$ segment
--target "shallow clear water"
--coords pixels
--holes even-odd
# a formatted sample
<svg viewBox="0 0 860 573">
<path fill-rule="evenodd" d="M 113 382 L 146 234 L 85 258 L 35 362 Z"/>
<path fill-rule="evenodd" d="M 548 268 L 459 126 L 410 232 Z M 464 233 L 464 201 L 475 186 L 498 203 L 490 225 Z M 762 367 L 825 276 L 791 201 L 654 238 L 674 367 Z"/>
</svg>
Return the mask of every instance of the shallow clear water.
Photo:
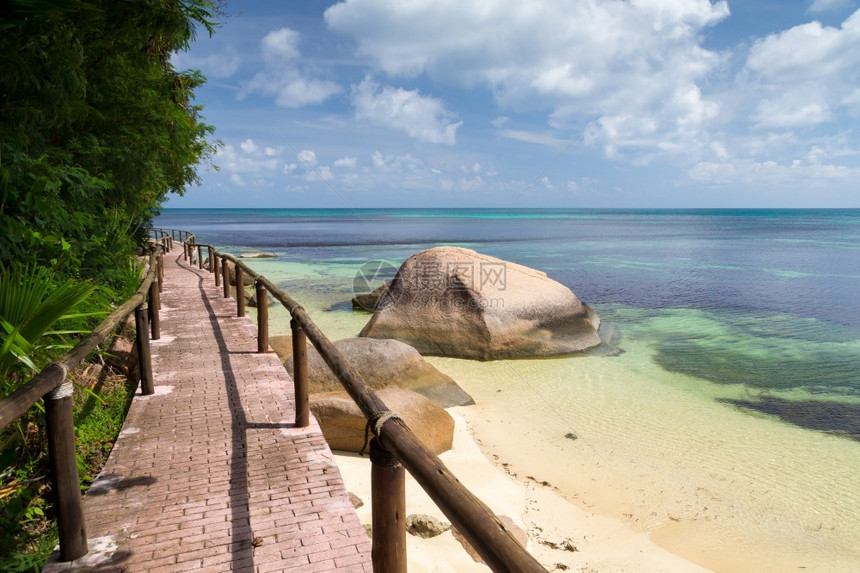
<svg viewBox="0 0 860 573">
<path fill-rule="evenodd" d="M 860 333 L 860 210 L 721 210 L 685 211 L 579 210 L 167 210 L 155 225 L 193 231 L 199 240 L 236 253 L 251 248 L 275 251 L 279 258 L 248 261 L 298 300 L 332 339 L 355 336 L 370 316 L 350 310 L 356 272 L 368 261 L 389 261 L 394 268 L 418 250 L 442 244 L 455 244 L 538 269 L 566 285 L 600 314 L 602 346 L 584 355 L 552 359 L 488 362 L 431 358 L 431 362 L 470 390 L 495 432 L 534 432 L 535 462 L 565 492 L 600 512 L 624 518 L 634 527 L 651 532 L 669 549 L 723 570 L 780 570 L 786 563 L 837 570 L 860 556 L 855 542 L 860 536 Z M 274 311 L 271 332 L 288 332 L 288 320 Z"/>
<path fill-rule="evenodd" d="M 846 398 L 853 404 L 860 395 L 860 234 L 860 210 L 354 210 L 262 210 L 168 210 L 156 221 L 159 226 L 189 229 L 205 241 L 233 250 L 256 248 L 277 252 L 281 257 L 261 264 L 296 295 L 336 292 L 350 298 L 353 278 L 363 263 L 374 260 L 389 261 L 394 267 L 419 250 L 441 244 L 455 244 L 546 271 L 550 277 L 566 285 L 602 315 L 606 353 L 620 352 L 632 344 L 646 344 L 654 351 L 653 361 L 665 370 L 720 384 L 738 384 L 759 392 L 801 390 L 810 401 Z"/>
</svg>

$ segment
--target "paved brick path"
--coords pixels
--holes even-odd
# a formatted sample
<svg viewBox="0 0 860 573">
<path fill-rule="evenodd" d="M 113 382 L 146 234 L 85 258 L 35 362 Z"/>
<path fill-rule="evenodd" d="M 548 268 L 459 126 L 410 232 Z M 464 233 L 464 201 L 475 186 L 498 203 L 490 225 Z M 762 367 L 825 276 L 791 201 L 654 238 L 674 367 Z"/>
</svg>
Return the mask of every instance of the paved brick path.
<svg viewBox="0 0 860 573">
<path fill-rule="evenodd" d="M 44 571 L 77 570 L 144 572 L 215 571 L 370 571 L 370 543 L 350 502 L 339 471 L 315 420 L 305 429 L 294 428 L 293 383 L 273 353 L 256 354 L 256 329 L 250 318 L 236 318 L 234 299 L 224 299 L 211 274 L 183 262 L 180 248 L 166 255 L 161 317 L 161 339 L 152 343 L 155 395 L 135 397 L 122 432 L 108 462 L 86 495 L 85 506 L 90 553 L 75 563 L 49 563 Z"/>
</svg>

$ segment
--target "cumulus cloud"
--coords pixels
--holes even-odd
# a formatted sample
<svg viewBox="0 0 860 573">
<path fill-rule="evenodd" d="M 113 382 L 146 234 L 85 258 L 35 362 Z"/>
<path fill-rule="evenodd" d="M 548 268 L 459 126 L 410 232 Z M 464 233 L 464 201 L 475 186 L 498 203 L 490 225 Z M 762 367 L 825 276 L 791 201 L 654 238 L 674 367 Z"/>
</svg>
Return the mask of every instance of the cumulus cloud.
<svg viewBox="0 0 860 573">
<path fill-rule="evenodd" d="M 256 74 L 251 80 L 244 84 L 239 94 L 240 99 L 254 92 L 274 97 L 276 106 L 294 108 L 318 104 L 341 92 L 340 86 L 334 82 L 324 79 L 314 78 L 301 66 L 299 46 L 301 36 L 298 32 L 285 27 L 268 33 L 261 41 L 261 53 L 266 68 Z"/>
<path fill-rule="evenodd" d="M 741 78 L 744 88 L 758 94 L 759 102 L 750 117 L 759 126 L 767 128 L 791 128 L 816 125 L 834 120 L 841 111 L 856 113 L 856 71 L 860 65 L 860 11 L 856 11 L 839 28 L 824 26 L 816 21 L 794 27 L 777 34 L 770 35 L 754 43 L 750 50 Z"/>
<path fill-rule="evenodd" d="M 453 0 L 418 0 L 393 6 L 386 0 L 347 0 L 329 8 L 324 15 L 329 28 L 354 38 L 359 52 L 387 74 L 407 77 L 426 74 L 440 81 L 469 87 L 488 86 L 500 107 L 513 110 L 551 109 L 553 127 L 570 130 L 592 115 L 601 116 L 592 134 L 592 141 L 604 144 L 609 151 L 653 147 L 665 141 L 672 143 L 664 151 L 682 151 L 690 147 L 704 124 L 716 117 L 720 104 L 703 96 L 700 85 L 726 58 L 701 46 L 701 32 L 730 15 L 726 1 L 692 0 L 633 0 L 629 2 L 570 2 L 566 0 L 535 0 L 517 3 L 495 0 L 478 3 Z"/>
<path fill-rule="evenodd" d="M 422 95 L 416 90 L 408 90 L 387 86 L 381 87 L 366 77 L 360 84 L 353 86 L 352 99 L 357 118 L 405 132 L 411 137 L 423 141 L 453 145 L 456 140 L 456 132 L 463 122 L 453 122 L 451 113 L 446 110 L 440 99 Z"/>
</svg>

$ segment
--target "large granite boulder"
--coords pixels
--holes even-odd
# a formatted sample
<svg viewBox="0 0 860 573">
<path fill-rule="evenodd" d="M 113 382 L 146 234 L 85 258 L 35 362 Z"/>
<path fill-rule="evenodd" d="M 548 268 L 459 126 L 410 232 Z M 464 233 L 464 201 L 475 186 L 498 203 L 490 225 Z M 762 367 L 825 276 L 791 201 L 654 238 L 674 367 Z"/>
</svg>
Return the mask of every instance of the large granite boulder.
<svg viewBox="0 0 860 573">
<path fill-rule="evenodd" d="M 443 408 L 474 404 L 473 399 L 452 379 L 425 361 L 418 351 L 408 345 L 396 340 L 386 339 L 352 338 L 334 342 L 334 346 L 355 369 L 368 386 L 376 390 L 393 387 L 412 390 L 428 398 Z M 308 344 L 308 378 L 309 393 L 328 392 L 344 389 L 341 384 L 325 363 L 314 347 Z M 293 360 L 291 354 L 283 363 L 288 372 L 293 372 Z"/>
<path fill-rule="evenodd" d="M 404 262 L 370 320 L 360 333 L 361 337 L 392 338 L 405 342 L 424 354 L 477 359 L 483 360 L 568 354 L 599 345 L 599 317 L 569 289 L 537 270 L 458 247 L 436 247 L 414 255 Z"/>
<path fill-rule="evenodd" d="M 376 393 L 392 412 L 400 416 L 422 443 L 436 454 L 449 450 L 453 444 L 454 421 L 449 413 L 423 396 L 412 391 L 393 388 L 386 388 Z M 357 406 L 345 391 L 312 394 L 309 399 L 311 411 L 318 422 L 325 438 L 331 449 L 352 452 L 360 452 L 364 444 L 366 420 Z"/>
</svg>

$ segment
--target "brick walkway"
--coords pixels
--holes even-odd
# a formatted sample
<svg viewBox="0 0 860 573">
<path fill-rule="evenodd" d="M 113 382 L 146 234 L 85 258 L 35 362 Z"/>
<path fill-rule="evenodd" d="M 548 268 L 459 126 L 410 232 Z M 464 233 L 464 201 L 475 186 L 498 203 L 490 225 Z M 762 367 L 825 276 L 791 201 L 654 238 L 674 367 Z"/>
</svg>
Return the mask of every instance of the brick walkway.
<svg viewBox="0 0 860 573">
<path fill-rule="evenodd" d="M 293 383 L 273 353 L 256 354 L 256 329 L 250 318 L 236 318 L 234 299 L 224 299 L 211 274 L 183 262 L 180 248 L 166 255 L 161 316 L 161 339 L 152 343 L 155 395 L 135 396 L 123 429 L 108 462 L 86 495 L 85 507 L 90 553 L 75 563 L 48 563 L 44 572 L 79 570 L 144 572 L 215 571 L 370 571 L 370 542 L 350 502 L 330 450 L 313 418 L 310 428 L 294 428 Z"/>
</svg>

